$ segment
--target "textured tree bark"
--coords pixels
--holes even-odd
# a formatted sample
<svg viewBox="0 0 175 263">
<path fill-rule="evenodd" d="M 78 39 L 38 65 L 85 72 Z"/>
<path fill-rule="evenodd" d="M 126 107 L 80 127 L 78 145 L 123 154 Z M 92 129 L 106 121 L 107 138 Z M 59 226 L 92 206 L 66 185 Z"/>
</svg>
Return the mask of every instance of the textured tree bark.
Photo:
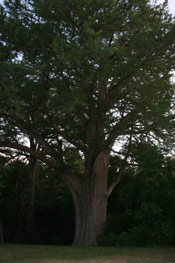
<svg viewBox="0 0 175 263">
<path fill-rule="evenodd" d="M 97 241 L 99 236 L 103 232 L 106 221 L 107 203 L 107 189 L 108 167 L 108 155 L 103 152 L 102 151 L 97 158 L 94 165 L 92 174 L 84 178 L 81 182 L 81 186 L 78 191 L 74 191 L 72 194 L 75 208 L 76 216 L 76 229 L 74 238 L 73 245 L 81 245 L 92 246 L 97 245 Z"/>
</svg>

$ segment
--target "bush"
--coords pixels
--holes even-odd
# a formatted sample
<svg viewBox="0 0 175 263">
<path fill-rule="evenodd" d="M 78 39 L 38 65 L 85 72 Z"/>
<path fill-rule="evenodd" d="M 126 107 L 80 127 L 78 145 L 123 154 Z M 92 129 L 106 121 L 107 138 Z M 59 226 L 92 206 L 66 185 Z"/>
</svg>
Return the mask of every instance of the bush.
<svg viewBox="0 0 175 263">
<path fill-rule="evenodd" d="M 164 245 L 174 245 L 175 243 L 175 229 L 173 225 L 174 224 L 172 224 L 168 222 L 169 223 L 162 223 L 161 226 L 161 244 Z"/>
<path fill-rule="evenodd" d="M 111 232 L 107 232 L 102 235 L 99 239 L 99 245 L 106 246 L 159 246 L 163 246 L 174 245 L 175 243 L 175 230 L 173 225 L 169 222 L 164 222 L 160 224 L 155 223 L 151 225 L 147 224 L 141 224 L 137 226 L 131 227 L 128 231 L 124 231 L 119 234 L 118 234 Z"/>
<path fill-rule="evenodd" d="M 117 236 L 117 237 L 115 245 L 126 246 L 163 246 L 172 245 L 174 242 L 175 235 L 174 234 L 174 230 L 173 226 L 169 223 L 163 223 L 159 225 L 158 224 L 148 225 L 146 225 L 148 224 L 135 226 L 132 228 L 127 232 L 123 232 Z"/>
<path fill-rule="evenodd" d="M 118 235 L 116 245 L 127 246 L 140 246 L 153 245 L 154 234 L 152 232 L 149 226 L 147 225 L 137 225 L 139 226 L 135 226 L 132 228 L 128 230 L 130 231 L 126 232 L 122 232 L 122 233 Z"/>
<path fill-rule="evenodd" d="M 117 234 L 115 233 L 103 233 L 105 234 L 101 235 L 98 241 L 98 245 L 105 246 L 115 246 L 115 245 L 117 241 Z"/>
</svg>

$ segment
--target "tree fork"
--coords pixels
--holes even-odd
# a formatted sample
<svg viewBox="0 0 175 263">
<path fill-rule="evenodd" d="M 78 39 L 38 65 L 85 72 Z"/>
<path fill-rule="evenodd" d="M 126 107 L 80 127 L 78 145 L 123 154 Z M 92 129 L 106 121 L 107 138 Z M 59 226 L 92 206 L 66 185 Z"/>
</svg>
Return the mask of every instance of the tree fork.
<svg viewBox="0 0 175 263">
<path fill-rule="evenodd" d="M 76 213 L 76 229 L 74 238 L 73 245 L 83 245 L 88 246 L 97 245 L 98 237 L 102 234 L 106 222 L 107 206 L 107 189 L 108 169 L 109 155 L 102 151 L 98 156 L 93 167 L 93 173 L 87 176 L 86 180 L 81 180 L 81 188 L 77 191 L 72 192 L 73 199 Z"/>
</svg>

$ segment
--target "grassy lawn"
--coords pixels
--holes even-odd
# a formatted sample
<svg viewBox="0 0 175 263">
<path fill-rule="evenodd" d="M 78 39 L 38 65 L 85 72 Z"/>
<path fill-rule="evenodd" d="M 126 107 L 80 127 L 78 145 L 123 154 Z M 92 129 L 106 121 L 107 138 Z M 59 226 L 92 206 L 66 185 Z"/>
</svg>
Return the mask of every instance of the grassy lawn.
<svg viewBox="0 0 175 263">
<path fill-rule="evenodd" d="M 70 262 L 75 263 L 116 263 L 175 263 L 175 248 L 129 248 L 107 247 L 73 247 L 51 246 L 27 245 L 6 244 L 4 245 L 0 245 L 0 263 L 62 263 L 66 263 Z"/>
</svg>

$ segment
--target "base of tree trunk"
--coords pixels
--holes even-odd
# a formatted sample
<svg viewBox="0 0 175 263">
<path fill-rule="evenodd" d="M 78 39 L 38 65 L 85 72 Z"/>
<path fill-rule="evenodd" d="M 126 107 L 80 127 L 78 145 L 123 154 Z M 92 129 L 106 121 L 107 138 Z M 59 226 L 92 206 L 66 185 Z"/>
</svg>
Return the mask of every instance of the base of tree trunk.
<svg viewBox="0 0 175 263">
<path fill-rule="evenodd" d="M 96 246 L 98 243 L 98 238 L 103 232 L 106 221 L 107 207 L 107 189 L 108 167 L 108 155 L 103 152 L 102 151 L 97 158 L 93 168 L 93 172 L 90 176 L 85 178 L 81 181 L 81 185 L 80 190 L 76 189 L 72 194 L 74 202 L 76 217 L 75 219 L 76 227 L 73 245 L 82 246 Z"/>
</svg>

